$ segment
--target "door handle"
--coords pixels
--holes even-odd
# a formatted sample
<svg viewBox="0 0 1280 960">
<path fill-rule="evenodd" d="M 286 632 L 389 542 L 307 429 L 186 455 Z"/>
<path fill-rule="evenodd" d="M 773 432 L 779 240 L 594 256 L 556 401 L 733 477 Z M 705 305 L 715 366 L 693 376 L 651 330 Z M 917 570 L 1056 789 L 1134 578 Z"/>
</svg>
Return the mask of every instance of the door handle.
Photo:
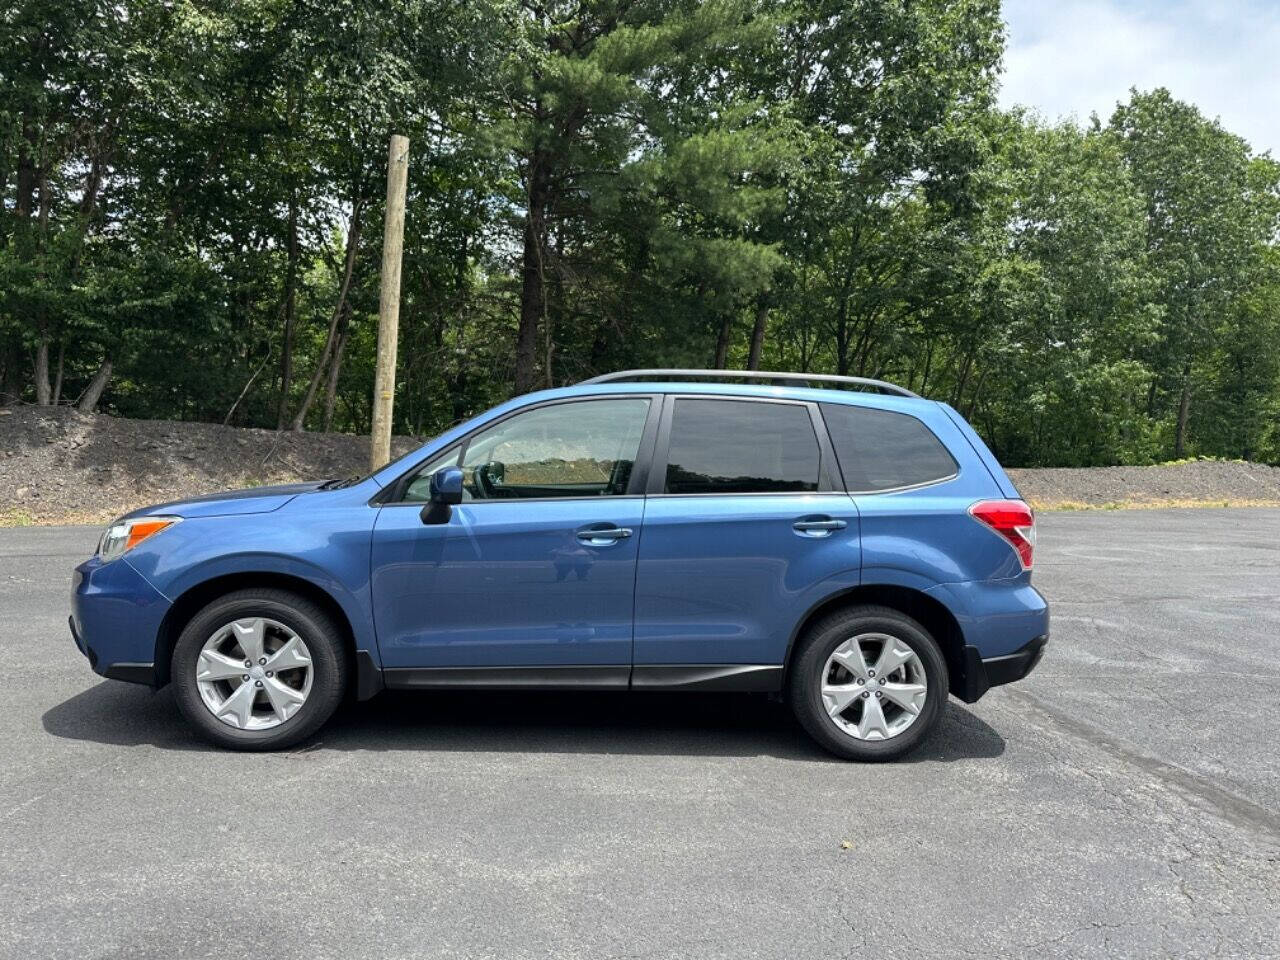
<svg viewBox="0 0 1280 960">
<path fill-rule="evenodd" d="M 631 537 L 633 532 L 631 528 L 619 527 L 605 527 L 603 528 L 587 528 L 577 531 L 576 536 L 578 540 L 587 544 L 603 546 Z"/>
<path fill-rule="evenodd" d="M 841 530 L 847 528 L 847 521 L 838 519 L 824 518 L 807 518 L 793 522 L 793 529 L 804 535 L 814 537 L 825 537 L 837 530 Z"/>
</svg>

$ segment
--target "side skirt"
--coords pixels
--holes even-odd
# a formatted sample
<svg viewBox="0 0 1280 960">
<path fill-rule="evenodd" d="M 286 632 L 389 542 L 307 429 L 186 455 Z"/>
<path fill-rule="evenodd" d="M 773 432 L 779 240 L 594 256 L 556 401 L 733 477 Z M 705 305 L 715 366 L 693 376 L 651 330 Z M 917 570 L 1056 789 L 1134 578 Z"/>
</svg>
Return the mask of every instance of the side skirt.
<svg viewBox="0 0 1280 960">
<path fill-rule="evenodd" d="M 440 689 L 461 688 L 498 690 L 507 689 L 568 690 L 668 690 L 756 692 L 777 692 L 781 690 L 783 671 L 782 665 L 701 664 L 695 665 L 577 666 L 387 668 L 381 671 L 381 685 L 389 689 Z M 370 678 L 360 685 L 376 693 L 375 682 Z M 370 662 L 361 673 L 375 670 Z"/>
<path fill-rule="evenodd" d="M 782 690 L 783 669 L 782 665 L 748 665 L 740 664 L 712 665 L 636 665 L 632 670 L 631 687 L 637 690 L 682 690 L 773 693 Z"/>
<path fill-rule="evenodd" d="M 574 689 L 627 689 L 630 666 L 612 666 L 450 667 L 415 668 L 388 668 L 383 670 L 384 684 L 389 689 L 440 689 L 444 688 L 565 690 Z"/>
</svg>

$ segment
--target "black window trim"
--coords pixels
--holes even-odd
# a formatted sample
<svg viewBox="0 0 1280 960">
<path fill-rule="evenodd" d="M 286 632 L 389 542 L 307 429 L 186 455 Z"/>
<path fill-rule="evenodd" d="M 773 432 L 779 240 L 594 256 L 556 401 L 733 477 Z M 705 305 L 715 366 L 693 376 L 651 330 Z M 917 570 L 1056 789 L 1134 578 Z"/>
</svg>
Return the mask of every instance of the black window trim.
<svg viewBox="0 0 1280 960">
<path fill-rule="evenodd" d="M 375 507 L 423 507 L 423 501 L 407 501 L 402 498 L 408 485 L 426 463 L 453 448 L 458 450 L 457 462 L 464 458 L 469 444 L 474 437 L 514 417 L 534 410 L 565 404 L 617 399 L 644 399 L 650 402 L 626 493 L 606 496 L 612 500 L 643 498 L 663 405 L 661 393 L 622 393 L 592 394 L 551 399 L 522 406 L 476 427 L 440 451 L 417 462 L 371 498 L 368 505 Z M 596 501 L 607 498 L 600 495 L 507 499 L 478 499 L 466 501 L 465 506 L 498 503 L 518 503 L 523 504 L 585 500 Z"/>
<path fill-rule="evenodd" d="M 832 452 L 832 462 L 840 479 L 840 489 L 852 496 L 863 497 L 901 493 L 925 488 L 953 481 L 959 477 L 962 470 L 961 465 L 949 447 L 922 419 L 904 411 L 892 410 L 867 404 L 853 403 L 836 403 L 824 400 L 834 405 L 858 407 L 863 409 L 876 410 L 909 417 L 915 420 L 936 440 L 953 463 L 955 469 L 949 475 L 926 481 L 889 488 L 862 490 L 848 489 L 838 458 L 834 454 L 834 446 L 830 438 L 819 404 L 815 404 L 815 413 L 821 425 L 822 436 L 826 438 L 829 448 Z"/>
<path fill-rule="evenodd" d="M 656 446 L 648 472 L 648 482 L 645 494 L 647 498 L 724 497 L 791 497 L 830 493 L 844 493 L 842 479 L 838 486 L 830 469 L 837 463 L 816 402 L 772 397 L 741 396 L 732 394 L 679 392 L 665 394 L 662 406 L 661 421 L 657 431 Z M 665 489 L 671 427 L 675 404 L 681 399 L 709 400 L 799 406 L 807 408 L 819 450 L 819 472 L 817 489 L 812 491 L 769 491 L 747 492 L 720 491 L 700 493 L 667 493 Z"/>
</svg>

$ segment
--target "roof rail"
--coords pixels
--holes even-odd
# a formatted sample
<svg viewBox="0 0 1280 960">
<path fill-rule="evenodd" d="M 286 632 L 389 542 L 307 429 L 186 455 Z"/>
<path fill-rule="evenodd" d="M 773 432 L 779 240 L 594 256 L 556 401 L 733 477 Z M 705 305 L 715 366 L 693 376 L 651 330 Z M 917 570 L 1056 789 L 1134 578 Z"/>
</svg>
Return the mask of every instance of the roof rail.
<svg viewBox="0 0 1280 960">
<path fill-rule="evenodd" d="M 919 397 L 916 393 L 902 386 L 881 380 L 861 377 L 785 372 L 656 368 L 652 369 L 634 369 L 605 374 L 581 381 L 581 384 L 598 384 L 660 377 L 669 380 L 681 379 L 700 380 L 737 379 L 775 381 L 794 381 L 806 384 L 814 383 L 864 387 L 877 389 L 887 394 L 906 397 Z"/>
</svg>

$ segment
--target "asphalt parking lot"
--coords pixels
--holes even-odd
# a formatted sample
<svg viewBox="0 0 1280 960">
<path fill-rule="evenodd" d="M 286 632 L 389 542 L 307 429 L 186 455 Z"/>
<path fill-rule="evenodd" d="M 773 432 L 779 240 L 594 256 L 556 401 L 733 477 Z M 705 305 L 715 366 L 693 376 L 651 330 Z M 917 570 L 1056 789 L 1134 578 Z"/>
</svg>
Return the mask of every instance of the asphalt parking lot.
<svg viewBox="0 0 1280 960">
<path fill-rule="evenodd" d="M 398 695 L 347 708 L 313 743 L 281 756 L 225 754 L 192 739 L 169 695 L 95 677 L 66 632 L 70 568 L 93 549 L 96 528 L 0 529 L 0 949 L 0 957 L 593 957 L 1278 956 L 1280 945 L 1280 509 L 1051 513 L 1041 518 L 1036 581 L 1053 605 L 1053 643 L 1036 674 L 969 707 L 952 701 L 937 741 L 905 763 L 863 767 L 830 760 L 806 739 L 783 706 L 750 696 L 632 695 Z"/>
</svg>

